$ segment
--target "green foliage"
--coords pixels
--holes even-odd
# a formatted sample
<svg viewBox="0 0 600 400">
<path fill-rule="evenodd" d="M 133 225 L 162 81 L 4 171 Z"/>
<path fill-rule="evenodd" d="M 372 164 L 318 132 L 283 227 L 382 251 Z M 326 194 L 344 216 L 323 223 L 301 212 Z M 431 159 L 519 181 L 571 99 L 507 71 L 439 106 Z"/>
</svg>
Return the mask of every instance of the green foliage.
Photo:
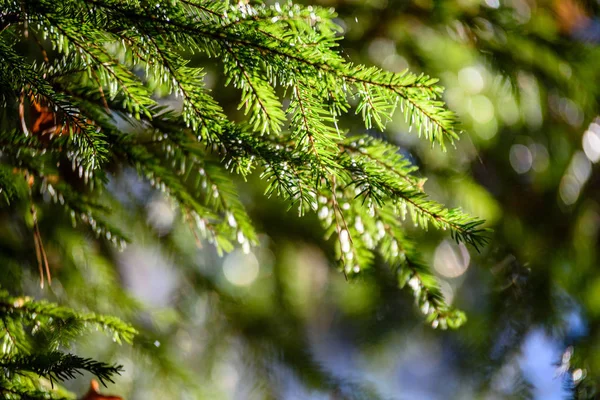
<svg viewBox="0 0 600 400">
<path fill-rule="evenodd" d="M 407 216 L 416 226 L 449 231 L 451 238 L 479 249 L 486 243 L 484 222 L 456 209 L 448 209 L 429 198 L 415 173 L 417 169 L 394 144 L 342 130 L 339 119 L 353 112 L 359 115 L 367 129 L 384 130 L 396 111 L 422 136 L 442 148 L 458 139 L 455 117 L 440 100 L 442 89 L 434 78 L 409 72 L 393 73 L 347 62 L 336 49 L 341 34 L 332 10 L 291 4 L 269 6 L 207 1 L 37 0 L 15 1 L 1 0 L 0 81 L 2 115 L 9 116 L 0 128 L 0 189 L 7 202 L 35 203 L 53 200 L 76 222 L 83 222 L 96 234 L 121 247 L 125 244 L 127 227 L 110 221 L 112 196 L 107 185 L 115 171 L 129 167 L 179 205 L 181 217 L 193 226 L 194 234 L 214 245 L 220 251 L 230 251 L 238 244 L 246 252 L 258 242 L 258 234 L 237 190 L 235 175 L 248 179 L 256 170 L 267 183 L 266 196 L 278 195 L 302 215 L 313 212 L 321 219 L 325 238 L 335 237 L 336 263 L 348 278 L 362 275 L 378 256 L 389 265 L 400 287 L 409 286 L 419 307 L 433 326 L 458 328 L 466 319 L 464 314 L 447 305 L 406 224 Z M 6 329 L 3 337 L 6 370 L 28 370 L 53 380 L 73 377 L 80 368 L 108 380 L 119 368 L 57 352 L 82 325 L 95 324 L 119 340 L 130 342 L 135 331 L 117 319 L 80 313 L 49 303 L 7 298 L 0 308 Z M 205 87 L 205 70 L 197 64 L 194 54 L 217 59 L 228 84 L 241 91 L 238 106 L 246 116 L 234 123 Z M 44 133 L 36 129 L 34 108 L 42 106 L 58 127 Z M 19 53 L 19 47 L 34 40 L 41 49 L 35 57 Z M 28 327 L 35 321 L 41 327 L 33 344 Z M 176 99 L 177 106 L 167 106 L 166 99 Z M 23 175 L 33 177 L 25 187 Z"/>
<path fill-rule="evenodd" d="M 21 371 L 30 371 L 42 377 L 49 379 L 51 383 L 76 378 L 77 375 L 83 375 L 81 370 L 90 372 L 96 376 L 102 381 L 107 380 L 112 382 L 111 376 L 118 373 L 122 370 L 122 366 L 113 366 L 100 362 L 89 359 L 84 359 L 74 355 L 57 352 L 51 352 L 43 354 L 36 354 L 28 356 L 16 356 L 1 362 L 0 366 L 6 370 L 11 371 L 18 374 Z"/>
<path fill-rule="evenodd" d="M 103 316 L 92 313 L 80 313 L 66 307 L 43 301 L 35 301 L 26 297 L 12 297 L 3 290 L 0 294 L 0 320 L 2 324 L 0 335 L 2 350 L 0 357 L 0 365 L 2 372 L 0 379 L 0 390 L 6 398 L 15 399 L 64 398 L 60 388 L 54 388 L 56 382 L 74 378 L 84 371 L 92 373 L 102 381 L 112 381 L 112 376 L 121 372 L 122 368 L 64 352 L 75 338 L 93 326 L 111 335 L 114 341 L 119 342 L 123 340 L 130 344 L 136 332 L 135 329 L 115 317 Z M 41 378 L 49 380 L 49 388 Z"/>
</svg>

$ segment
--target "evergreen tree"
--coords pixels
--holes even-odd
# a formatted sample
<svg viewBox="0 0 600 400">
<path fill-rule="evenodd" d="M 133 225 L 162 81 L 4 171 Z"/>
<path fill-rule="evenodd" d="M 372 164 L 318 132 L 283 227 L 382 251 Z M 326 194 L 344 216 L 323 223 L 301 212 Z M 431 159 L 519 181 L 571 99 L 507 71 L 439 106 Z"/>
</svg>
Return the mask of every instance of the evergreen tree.
<svg viewBox="0 0 600 400">
<path fill-rule="evenodd" d="M 455 199 L 470 211 L 486 219 L 495 232 L 482 257 L 471 258 L 471 268 L 462 277 L 446 279 L 461 286 L 459 295 L 470 322 L 454 336 L 460 343 L 449 343 L 447 334 L 431 342 L 458 356 L 460 362 L 444 361 L 450 371 L 460 370 L 460 376 L 476 380 L 475 392 L 482 397 L 543 398 L 549 396 L 551 384 L 564 384 L 563 397 L 596 398 L 600 360 L 597 350 L 599 334 L 597 275 L 598 256 L 597 215 L 598 184 L 595 149 L 588 140 L 596 137 L 599 98 L 597 66 L 600 55 L 598 28 L 599 3 L 592 1 L 508 0 L 457 2 L 398 1 L 351 4 L 344 1 L 332 2 L 346 26 L 345 48 L 352 49 L 352 59 L 393 69 L 408 66 L 441 76 L 449 106 L 456 111 L 472 142 L 461 140 L 445 161 L 438 161 L 438 155 L 418 143 L 409 142 L 400 124 L 388 128 L 388 134 L 411 149 L 411 154 L 422 162 L 431 189 L 437 184 L 447 204 Z M 556 348 L 550 368 L 542 385 L 522 364 L 541 362 L 542 352 L 527 353 L 530 338 L 542 333 Z M 525 150 L 532 163 L 522 170 L 518 150 Z M 472 391 L 456 398 L 472 398 Z M 584 233 L 583 226 L 592 228 Z"/>
<path fill-rule="evenodd" d="M 259 242 L 259 234 L 236 187 L 237 178 L 254 179 L 257 174 L 267 184 L 265 196 L 282 198 L 299 216 L 316 215 L 339 270 L 349 280 L 358 278 L 380 260 L 390 267 L 394 283 L 410 289 L 427 322 L 434 327 L 456 328 L 465 322 L 465 314 L 447 305 L 406 224 L 447 231 L 452 238 L 479 250 L 486 242 L 483 221 L 429 199 L 416 167 L 392 142 L 346 130 L 342 121 L 352 112 L 360 116 L 368 132 L 382 131 L 395 113 L 400 113 L 419 135 L 442 149 L 459 139 L 455 118 L 440 99 L 442 89 L 434 78 L 409 72 L 394 73 L 349 62 L 335 49 L 341 37 L 333 10 L 290 4 L 261 5 L 191 0 L 140 1 L 106 0 L 1 0 L 0 5 L 0 192 L 5 212 L 13 215 L 14 230 L 28 230 L 30 239 L 13 250 L 5 243 L 1 260 L 11 272 L 31 268 L 39 274 L 40 286 L 50 285 L 54 271 L 64 267 L 47 254 L 47 243 L 59 248 L 62 238 L 49 236 L 51 224 L 67 219 L 76 232 L 94 232 L 99 247 L 109 243 L 120 249 L 137 238 L 126 236 L 127 222 L 118 220 L 128 201 L 115 196 L 110 187 L 114 174 L 129 168 L 173 201 L 197 240 L 215 246 L 219 253 L 232 251 L 237 245 L 246 253 Z M 3 322 L 0 389 L 6 398 L 69 398 L 57 383 L 85 370 L 108 382 L 122 368 L 69 353 L 69 343 L 88 326 L 99 326 L 118 341 L 132 342 L 136 329 L 112 317 L 105 317 L 23 297 L 6 279 L 0 298 L 0 318 Z M 233 121 L 205 86 L 205 71 L 197 54 L 216 60 L 228 84 L 239 90 L 238 106 L 245 116 Z"/>
</svg>

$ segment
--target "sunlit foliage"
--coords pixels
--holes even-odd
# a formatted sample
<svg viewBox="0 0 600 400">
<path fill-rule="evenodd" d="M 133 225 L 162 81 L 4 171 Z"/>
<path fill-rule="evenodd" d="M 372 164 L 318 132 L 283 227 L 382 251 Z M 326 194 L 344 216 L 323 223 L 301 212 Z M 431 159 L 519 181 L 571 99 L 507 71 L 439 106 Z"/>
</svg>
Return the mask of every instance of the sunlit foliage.
<svg viewBox="0 0 600 400">
<path fill-rule="evenodd" d="M 405 224 L 447 231 L 452 238 L 479 250 L 487 241 L 482 221 L 456 208 L 450 209 L 429 198 L 414 166 L 394 144 L 340 128 L 339 120 L 352 112 L 360 116 L 366 129 L 382 131 L 397 112 L 423 137 L 443 150 L 459 138 L 455 118 L 440 99 L 442 89 L 432 77 L 407 71 L 395 73 L 351 63 L 336 50 L 342 34 L 331 9 L 290 4 L 260 5 L 205 1 L 31 0 L 0 2 L 0 100 L 2 105 L 0 191 L 8 206 L 29 208 L 41 285 L 52 279 L 40 226 L 44 219 L 36 211 L 43 202 L 57 203 L 63 215 L 119 248 L 137 240 L 122 233 L 128 228 L 114 218 L 115 208 L 123 205 L 107 187 L 115 170 L 129 167 L 172 200 L 200 243 L 207 242 L 226 253 L 238 246 L 246 253 L 258 243 L 258 234 L 234 182 L 235 175 L 251 180 L 256 174 L 267 183 L 265 197 L 278 196 L 301 216 L 315 213 L 322 222 L 323 240 L 334 237 L 337 265 L 347 279 L 361 276 L 379 256 L 390 267 L 397 285 L 410 287 L 417 304 L 433 327 L 459 327 L 467 317 L 447 305 L 436 281 Z M 14 321 L 14 309 L 5 308 L 0 315 L 6 325 L 2 363 L 14 396 L 41 397 L 42 386 L 16 386 L 15 371 L 28 370 L 52 381 L 71 377 L 83 368 L 106 380 L 119 368 L 61 353 L 48 344 L 42 353 L 23 347 L 26 331 Z M 205 86 L 205 69 L 193 62 L 193 53 L 216 59 L 228 84 L 239 90 L 239 108 L 246 117 L 233 122 Z M 94 322 L 112 330 L 115 338 L 131 339 L 132 329 L 115 320 L 81 314 L 44 303 L 31 303 L 24 315 L 43 326 L 66 318 L 73 323 Z M 25 45 L 37 46 L 37 51 L 23 52 Z M 176 107 L 167 105 L 166 99 L 175 100 Z M 50 322 L 40 318 L 56 314 Z"/>
</svg>

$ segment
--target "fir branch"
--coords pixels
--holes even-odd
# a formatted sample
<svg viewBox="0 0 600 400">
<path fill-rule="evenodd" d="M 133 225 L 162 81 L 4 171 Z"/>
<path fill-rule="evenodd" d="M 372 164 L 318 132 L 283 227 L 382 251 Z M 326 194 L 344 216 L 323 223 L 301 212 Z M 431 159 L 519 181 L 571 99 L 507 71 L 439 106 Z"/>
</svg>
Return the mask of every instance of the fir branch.
<svg viewBox="0 0 600 400">
<path fill-rule="evenodd" d="M 351 162 L 356 159 L 364 159 L 379 166 L 386 172 L 396 176 L 401 180 L 411 187 L 421 190 L 425 181 L 424 179 L 419 179 L 415 176 L 411 174 L 419 169 L 411 163 L 404 157 L 398 154 L 398 148 L 388 143 L 365 136 L 359 137 L 351 137 L 343 142 L 337 143 L 340 150 L 350 156 Z"/>
<path fill-rule="evenodd" d="M 297 151 L 303 152 L 307 151 L 313 155 L 316 162 L 314 166 L 314 180 L 318 183 L 322 177 L 335 173 L 338 167 L 333 157 L 336 151 L 336 142 L 340 137 L 338 133 L 330 126 L 326 125 L 326 121 L 331 118 L 318 100 L 311 93 L 311 89 L 302 83 L 298 83 L 293 89 L 294 95 L 288 111 L 292 116 L 291 124 L 292 126 L 292 132 L 291 137 L 296 141 Z"/>
<path fill-rule="evenodd" d="M 33 379 L 29 374 L 26 375 L 15 375 L 11 376 L 7 379 L 0 378 L 0 393 L 3 397 L 1 398 L 16 400 L 74 400 L 76 396 L 63 390 L 59 390 L 55 387 L 54 389 L 48 388 Z"/>
<path fill-rule="evenodd" d="M 0 316 L 3 319 L 10 319 L 14 317 L 27 318 L 34 315 L 38 318 L 43 318 L 61 321 L 77 321 L 85 325 L 90 324 L 94 325 L 112 334 L 113 339 L 120 343 L 122 339 L 126 342 L 131 343 L 136 332 L 134 328 L 115 317 L 99 315 L 94 313 L 80 313 L 68 308 L 44 301 L 35 301 L 28 297 L 15 297 L 9 296 L 5 291 L 0 291 Z"/>
<path fill-rule="evenodd" d="M 55 91 L 47 81 L 41 78 L 31 66 L 0 39 L 0 54 L 5 60 L 0 69 L 0 80 L 4 81 L 12 89 L 14 94 L 23 92 L 39 103 L 48 103 L 49 107 L 54 109 L 65 120 L 63 125 L 67 127 L 70 135 L 68 141 L 72 150 L 70 154 L 77 163 L 91 170 L 98 168 L 104 159 L 106 152 L 106 143 L 102 134 L 97 131 L 96 127 L 88 123 L 77 108 L 73 106 L 69 98 Z"/>
<path fill-rule="evenodd" d="M 217 2 L 209 1 L 185 0 L 178 0 L 182 3 L 189 6 L 191 8 L 200 10 L 204 13 L 208 14 L 215 17 L 222 18 L 222 14 L 224 5 Z"/>
<path fill-rule="evenodd" d="M 409 213 L 414 223 L 426 229 L 429 223 L 435 227 L 444 230 L 448 229 L 455 240 L 471 244 L 477 251 L 489 240 L 483 235 L 488 231 L 480 226 L 485 222 L 463 213 L 459 208 L 448 209 L 436 202 L 428 199 L 427 195 L 419 189 L 404 184 L 400 184 L 395 175 L 391 177 L 381 173 L 381 168 L 376 164 L 375 168 L 366 163 L 359 164 L 343 159 L 343 165 L 350 171 L 354 178 L 352 185 L 356 187 L 357 196 L 361 196 L 368 201 L 368 207 L 373 207 L 374 203 L 381 207 L 386 202 L 398 203 L 397 209 L 403 218 Z"/>
<path fill-rule="evenodd" d="M 300 214 L 313 209 L 322 220 L 328 235 L 336 234 L 339 257 L 345 273 L 357 273 L 369 267 L 377 250 L 389 254 L 401 253 L 410 260 L 400 262 L 420 286 L 421 300 L 435 305 L 438 317 L 445 312 L 430 276 L 399 225 L 383 222 L 382 212 L 403 217 L 409 212 L 415 224 L 450 230 L 452 237 L 480 248 L 486 241 L 481 221 L 430 200 L 423 190 L 424 180 L 413 175 L 417 168 L 400 155 L 396 146 L 367 138 L 345 138 L 338 126 L 339 117 L 348 112 L 350 96 L 359 99 L 355 111 L 361 115 L 366 127 L 383 130 L 398 107 L 404 112 L 406 120 L 434 144 L 456 140 L 455 119 L 439 99 L 443 90 L 432 77 L 407 72 L 396 74 L 347 62 L 335 49 L 341 35 L 331 10 L 293 5 L 230 5 L 188 0 L 153 4 L 107 0 L 71 0 L 55 4 L 47 0 L 28 3 L 31 26 L 49 29 L 46 37 L 59 52 L 55 60 L 28 70 L 31 80 L 45 76 L 38 84 L 53 106 L 59 100 L 66 104 L 62 113 L 81 119 L 96 131 L 96 136 L 77 135 L 52 141 L 49 146 L 21 140 L 11 142 L 27 156 L 18 162 L 42 179 L 41 189 L 81 219 L 97 220 L 96 215 L 103 212 L 101 205 L 75 193 L 73 185 L 51 182 L 56 157 L 34 158 L 40 152 L 69 148 L 69 158 L 95 166 L 97 156 L 82 140 L 98 145 L 98 153 L 115 165 L 131 165 L 156 188 L 172 197 L 208 240 L 224 250 L 232 249 L 235 241 L 245 246 L 257 237 L 229 172 L 247 176 L 258 168 L 268 182 L 265 195 L 277 194 L 293 205 L 298 204 Z M 241 123 L 230 122 L 204 85 L 204 70 L 191 66 L 184 50 L 220 58 L 227 80 L 242 91 L 240 102 L 248 121 Z M 172 93 L 183 98 L 181 113 L 157 105 L 152 96 L 157 93 Z M 0 73 L 1 87 L 12 87 L 10 72 Z M 103 175 L 91 176 L 90 186 L 104 187 Z M 280 87 L 291 105 L 285 110 L 278 96 Z M 380 237 L 378 224 L 392 227 L 385 238 Z M 11 54 L 15 65 L 28 64 L 23 59 Z M 8 13 L 22 11 L 15 5 L 10 5 Z M 389 263 L 399 263 L 398 254 L 388 259 Z M 79 171 L 86 182 L 90 171 Z M 367 232 L 361 219 L 371 221 Z M 10 151 L 7 161 L 17 160 Z M 129 123 L 129 129 L 123 133 L 123 123 Z M 3 47 L 14 54 L 11 44 Z M 283 125 L 288 114 L 289 126 Z M 101 223 L 91 222 L 93 229 Z"/>
<path fill-rule="evenodd" d="M 276 95 L 273 87 L 262 77 L 260 73 L 249 71 L 236 53 L 238 51 L 243 51 L 243 49 L 235 49 L 229 45 L 225 45 L 226 53 L 231 56 L 233 62 L 230 66 L 227 58 L 224 58 L 225 72 L 229 76 L 229 80 L 233 81 L 235 86 L 242 89 L 242 97 L 240 107 L 245 109 L 245 114 L 251 112 L 252 116 L 249 121 L 254 130 L 263 134 L 268 133 L 279 134 L 281 131 L 281 126 L 285 120 L 285 115 L 282 109 L 282 106 Z"/>
<path fill-rule="evenodd" d="M 395 96 L 399 96 L 406 102 L 407 118 L 418 126 L 419 132 L 423 131 L 427 137 L 443 146 L 445 136 L 452 142 L 457 136 L 453 129 L 454 117 L 443 109 L 441 102 L 434 100 L 440 93 L 440 88 L 434 85 L 436 81 L 424 75 L 418 76 L 406 72 L 402 74 L 393 74 L 374 69 L 357 68 L 346 64 L 333 52 L 321 48 L 317 51 L 304 49 L 291 44 L 274 46 L 268 35 L 258 40 L 255 34 L 251 37 L 245 32 L 230 26 L 215 25 L 211 30 L 204 29 L 202 25 L 186 22 L 174 14 L 167 19 L 156 17 L 149 20 L 137 14 L 132 9 L 120 8 L 126 17 L 135 17 L 136 22 L 141 19 L 148 24 L 158 24 L 192 35 L 199 35 L 219 43 L 218 47 L 237 45 L 258 51 L 253 57 L 258 58 L 268 56 L 272 59 L 272 68 L 277 68 L 280 73 L 289 76 L 289 71 L 295 71 L 298 75 L 301 71 L 294 67 L 294 62 L 313 68 L 317 72 L 335 76 L 341 85 L 352 84 L 375 86 L 386 89 L 391 94 L 381 101 L 396 103 Z M 285 72 L 276 66 L 287 59 Z M 95 0 L 95 4 L 106 7 L 105 3 Z M 207 48 L 199 45 L 198 49 L 202 51 Z M 210 46 L 210 51 L 214 53 L 214 47 Z"/>
<path fill-rule="evenodd" d="M 28 354 L 31 350 L 32 346 L 27 339 L 27 333 L 21 324 L 16 321 L 6 318 L 0 318 L 2 321 L 2 329 L 0 329 L 0 336 L 2 340 L 2 347 L 1 354 L 8 354 L 18 352 Z"/>
<path fill-rule="evenodd" d="M 74 379 L 79 375 L 83 375 L 83 370 L 94 375 L 105 385 L 105 381 L 114 383 L 112 377 L 116 374 L 120 375 L 124 368 L 119 365 L 111 365 L 88 358 L 83 358 L 75 355 L 62 353 L 55 351 L 55 352 L 16 356 L 10 357 L 0 357 L 0 368 L 13 373 L 19 373 L 22 371 L 27 371 L 32 372 L 42 377 L 49 379 L 51 383 L 70 379 Z"/>
<path fill-rule="evenodd" d="M 427 316 L 427 321 L 431 323 L 434 328 L 440 327 L 441 329 L 452 328 L 457 328 L 466 322 L 466 315 L 461 311 L 453 309 L 447 305 L 441 293 L 436 279 L 432 274 L 429 267 L 422 262 L 415 249 L 415 245 L 405 237 L 404 231 L 399 223 L 393 208 L 388 206 L 382 209 L 377 209 L 374 213 L 373 218 L 378 229 L 384 231 L 380 236 L 379 251 L 397 275 L 399 287 L 409 286 L 421 311 Z M 363 214 L 363 218 L 369 218 Z"/>
<path fill-rule="evenodd" d="M 48 18 L 48 25 L 55 27 L 57 31 L 72 43 L 80 53 L 87 58 L 86 64 L 99 67 L 99 71 L 107 76 L 99 75 L 108 83 L 110 79 L 118 84 L 107 84 L 111 91 L 112 97 L 117 94 L 116 90 L 120 90 L 128 101 L 127 106 L 129 111 L 139 118 L 140 112 L 151 118 L 148 108 L 156 103 L 151 98 L 151 93 L 130 70 L 114 59 L 99 45 L 108 40 L 105 33 L 96 29 L 89 24 L 84 23 L 78 25 L 76 29 L 71 25 L 69 20 L 64 20 L 57 18 Z M 55 40 L 62 41 L 62 37 L 57 37 Z"/>
<path fill-rule="evenodd" d="M 226 171 L 223 170 L 221 165 L 214 162 L 204 162 L 204 166 L 203 170 L 207 181 L 207 185 L 216 190 L 207 197 L 219 205 L 216 209 L 220 209 L 226 213 L 224 218 L 228 225 L 236 231 L 236 238 L 239 244 L 247 251 L 249 251 L 249 244 L 257 244 L 257 235 L 244 206 L 241 201 L 238 194 L 234 183 L 228 175 Z"/>
</svg>

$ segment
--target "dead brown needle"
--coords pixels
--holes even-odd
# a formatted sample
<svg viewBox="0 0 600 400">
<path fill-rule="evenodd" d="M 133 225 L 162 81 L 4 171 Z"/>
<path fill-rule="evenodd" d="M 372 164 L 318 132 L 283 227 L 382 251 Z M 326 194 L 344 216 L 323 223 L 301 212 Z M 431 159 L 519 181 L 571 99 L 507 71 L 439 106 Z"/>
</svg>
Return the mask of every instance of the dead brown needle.
<svg viewBox="0 0 600 400">
<path fill-rule="evenodd" d="M 44 286 L 44 269 L 45 271 L 49 286 L 51 284 L 51 275 L 47 258 L 46 252 L 45 252 L 39 227 L 37 219 L 37 213 L 33 203 L 30 210 L 32 215 L 34 232 L 34 242 L 38 264 L 40 276 L 40 285 L 42 289 Z"/>
</svg>

